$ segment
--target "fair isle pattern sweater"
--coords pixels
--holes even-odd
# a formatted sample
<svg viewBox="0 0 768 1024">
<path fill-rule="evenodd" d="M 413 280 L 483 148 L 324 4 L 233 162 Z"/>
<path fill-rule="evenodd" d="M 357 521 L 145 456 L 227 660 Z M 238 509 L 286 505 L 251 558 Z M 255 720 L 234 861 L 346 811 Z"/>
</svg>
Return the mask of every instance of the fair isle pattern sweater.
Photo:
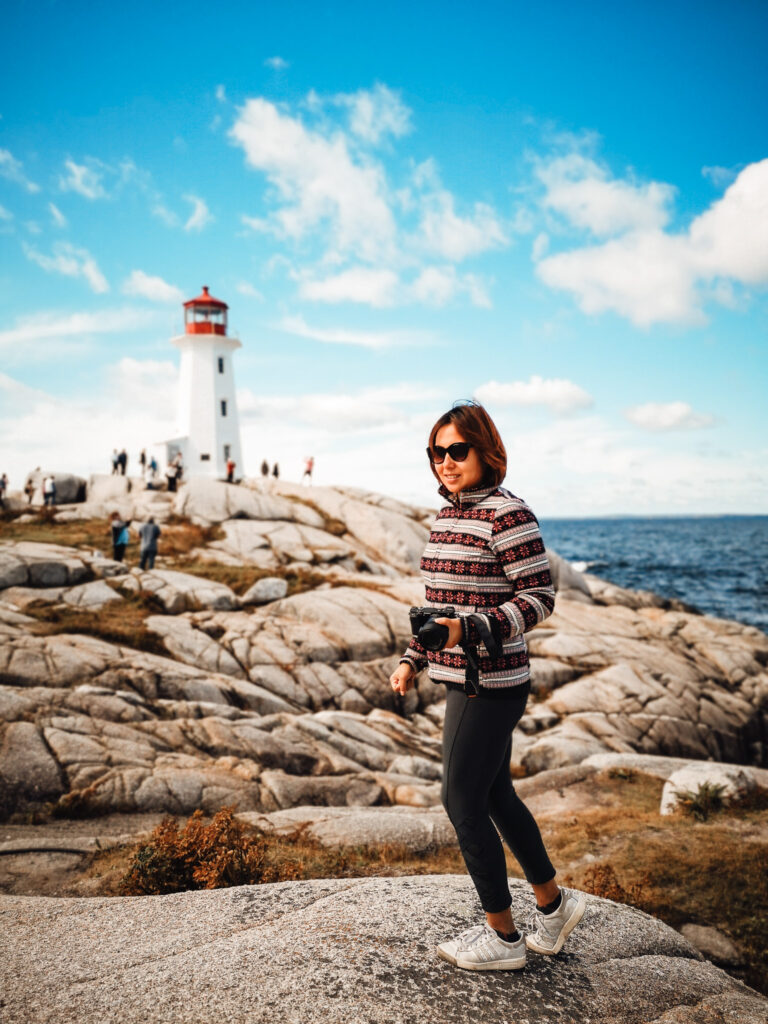
<svg viewBox="0 0 768 1024">
<path fill-rule="evenodd" d="M 530 679 L 529 657 L 524 633 L 548 617 L 554 609 L 555 594 L 546 553 L 536 517 L 525 501 L 503 487 L 477 488 L 454 495 L 442 484 L 438 492 L 449 501 L 436 515 L 420 565 L 426 588 L 426 607 L 454 606 L 462 622 L 465 639 L 478 644 L 481 686 L 494 689 L 522 685 Z M 464 684 L 466 657 L 459 646 L 435 652 L 425 650 L 415 637 L 401 659 L 418 671 L 429 665 L 429 677 L 436 682 Z M 477 612 L 499 621 L 504 642 L 501 656 L 492 660 L 474 625 L 464 617 Z"/>
</svg>

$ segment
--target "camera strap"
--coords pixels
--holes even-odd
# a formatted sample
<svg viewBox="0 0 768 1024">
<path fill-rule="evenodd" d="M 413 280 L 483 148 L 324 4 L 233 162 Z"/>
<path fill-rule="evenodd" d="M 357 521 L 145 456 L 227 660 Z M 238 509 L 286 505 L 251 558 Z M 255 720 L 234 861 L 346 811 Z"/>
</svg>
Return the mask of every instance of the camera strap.
<svg viewBox="0 0 768 1024">
<path fill-rule="evenodd" d="M 475 626 L 490 657 L 494 659 L 500 658 L 502 654 L 502 641 L 500 631 L 500 626 L 496 620 L 481 614 L 472 614 L 467 617 Z M 467 665 L 465 676 L 465 688 L 475 695 L 479 695 L 479 667 L 478 644 L 461 644 L 466 657 Z"/>
</svg>

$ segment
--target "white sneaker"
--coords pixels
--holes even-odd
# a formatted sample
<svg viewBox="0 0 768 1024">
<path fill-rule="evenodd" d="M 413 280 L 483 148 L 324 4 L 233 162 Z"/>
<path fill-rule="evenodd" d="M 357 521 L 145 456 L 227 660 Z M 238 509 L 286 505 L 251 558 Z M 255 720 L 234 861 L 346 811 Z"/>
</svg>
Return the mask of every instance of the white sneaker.
<svg viewBox="0 0 768 1024">
<path fill-rule="evenodd" d="M 486 924 L 481 924 L 467 929 L 454 938 L 438 945 L 437 950 L 440 957 L 457 967 L 472 970 L 511 970 L 523 968 L 526 962 L 526 945 L 524 936 L 514 943 L 506 942 L 499 937 L 495 930 Z"/>
<path fill-rule="evenodd" d="M 579 895 L 560 886 L 562 901 L 557 910 L 550 914 L 545 915 L 537 910 L 532 917 L 533 931 L 525 936 L 527 948 L 542 954 L 553 955 L 560 951 L 567 937 L 581 919 L 586 908 L 586 901 Z"/>
</svg>

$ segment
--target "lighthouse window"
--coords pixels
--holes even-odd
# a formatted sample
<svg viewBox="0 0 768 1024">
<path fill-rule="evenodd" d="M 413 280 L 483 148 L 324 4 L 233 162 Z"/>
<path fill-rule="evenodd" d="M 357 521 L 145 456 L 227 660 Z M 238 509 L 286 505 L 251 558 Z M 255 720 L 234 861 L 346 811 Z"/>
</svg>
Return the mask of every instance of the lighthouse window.
<svg viewBox="0 0 768 1024">
<path fill-rule="evenodd" d="M 210 454 L 208 453 L 202 453 L 200 456 L 200 460 L 203 461 L 210 461 Z"/>
<path fill-rule="evenodd" d="M 231 453 L 231 447 L 228 443 L 223 446 L 224 458 L 225 460 L 229 460 Z"/>
<path fill-rule="evenodd" d="M 225 400 L 221 400 L 221 415 L 226 418 L 227 412 L 227 401 Z"/>
<path fill-rule="evenodd" d="M 218 361 L 218 372 L 221 374 L 225 373 L 224 372 L 224 358 L 219 356 Z"/>
</svg>

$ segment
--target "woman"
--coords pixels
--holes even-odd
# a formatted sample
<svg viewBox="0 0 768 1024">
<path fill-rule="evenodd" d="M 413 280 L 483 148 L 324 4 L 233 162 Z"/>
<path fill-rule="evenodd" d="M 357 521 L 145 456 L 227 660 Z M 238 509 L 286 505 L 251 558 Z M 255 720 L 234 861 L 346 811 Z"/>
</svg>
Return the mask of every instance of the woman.
<svg viewBox="0 0 768 1024">
<path fill-rule="evenodd" d="M 123 521 L 119 512 L 115 511 L 110 515 L 110 528 L 113 550 L 113 558 L 115 561 L 122 562 L 124 557 L 126 548 L 129 542 L 129 530 L 130 520 Z"/>
<path fill-rule="evenodd" d="M 577 894 L 559 887 L 535 820 L 514 791 L 509 772 L 513 729 L 524 713 L 530 688 L 530 668 L 524 633 L 551 614 L 555 595 L 537 519 L 525 501 L 500 486 L 506 472 L 506 451 L 494 423 L 482 405 L 469 401 L 457 405 L 440 417 L 430 432 L 427 454 L 445 504 L 436 517 L 421 562 L 428 607 L 453 606 L 457 617 L 436 619 L 447 628 L 447 641 L 441 650 L 428 652 L 414 636 L 390 682 L 395 693 L 406 694 L 421 669 L 428 666 L 431 680 L 446 684 L 447 700 L 444 725 L 442 802 L 457 833 L 462 854 L 486 915 L 486 921 L 437 946 L 439 956 L 457 967 L 474 970 L 522 969 L 528 950 L 555 955 L 584 913 L 585 901 Z M 497 828 L 522 867 L 537 900 L 533 931 L 525 937 L 517 932 L 513 919 L 504 852 Z M 477 686 L 467 682 L 465 647 L 478 651 Z M 499 641 L 492 658 L 480 637 Z"/>
</svg>

